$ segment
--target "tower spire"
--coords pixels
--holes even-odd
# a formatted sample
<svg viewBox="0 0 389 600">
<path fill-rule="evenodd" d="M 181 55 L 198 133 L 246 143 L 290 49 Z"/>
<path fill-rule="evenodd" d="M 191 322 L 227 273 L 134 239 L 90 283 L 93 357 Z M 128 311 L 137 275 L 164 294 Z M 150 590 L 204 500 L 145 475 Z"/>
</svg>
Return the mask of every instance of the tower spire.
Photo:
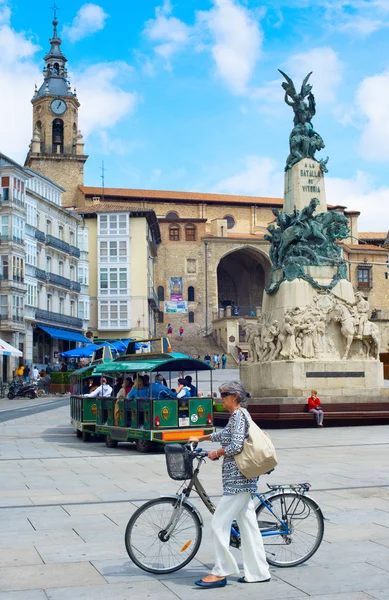
<svg viewBox="0 0 389 600">
<path fill-rule="evenodd" d="M 52 23 L 54 28 L 53 33 L 53 38 L 57 38 L 57 27 L 58 23 L 57 16 L 57 10 L 59 10 L 54 1 L 54 5 L 51 7 L 53 11 L 53 19 Z"/>
</svg>

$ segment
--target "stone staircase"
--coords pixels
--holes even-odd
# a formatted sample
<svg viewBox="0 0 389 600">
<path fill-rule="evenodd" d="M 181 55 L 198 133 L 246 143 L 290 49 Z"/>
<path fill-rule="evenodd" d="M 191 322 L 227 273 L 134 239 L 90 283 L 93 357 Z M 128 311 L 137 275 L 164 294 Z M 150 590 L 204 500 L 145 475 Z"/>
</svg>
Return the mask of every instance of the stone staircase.
<svg viewBox="0 0 389 600">
<path fill-rule="evenodd" d="M 202 336 L 188 336 L 184 335 L 184 339 L 180 340 L 179 336 L 174 335 L 169 337 L 174 352 L 182 352 L 188 355 L 193 356 L 199 354 L 202 361 L 207 353 L 212 357 L 215 354 L 219 354 L 220 358 L 223 353 L 223 348 L 217 344 L 212 335 Z M 227 354 L 227 368 L 237 368 L 237 364 L 233 357 L 229 354 Z"/>
</svg>

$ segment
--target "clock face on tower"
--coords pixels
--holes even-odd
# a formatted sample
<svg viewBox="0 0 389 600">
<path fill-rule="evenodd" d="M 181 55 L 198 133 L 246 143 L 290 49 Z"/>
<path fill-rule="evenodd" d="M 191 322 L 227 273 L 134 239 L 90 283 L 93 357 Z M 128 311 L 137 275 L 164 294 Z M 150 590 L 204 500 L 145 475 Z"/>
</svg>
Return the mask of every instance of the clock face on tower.
<svg viewBox="0 0 389 600">
<path fill-rule="evenodd" d="M 52 112 L 57 115 L 62 115 L 67 110 L 67 106 L 64 100 L 60 99 L 55 99 L 51 102 L 50 107 Z"/>
</svg>

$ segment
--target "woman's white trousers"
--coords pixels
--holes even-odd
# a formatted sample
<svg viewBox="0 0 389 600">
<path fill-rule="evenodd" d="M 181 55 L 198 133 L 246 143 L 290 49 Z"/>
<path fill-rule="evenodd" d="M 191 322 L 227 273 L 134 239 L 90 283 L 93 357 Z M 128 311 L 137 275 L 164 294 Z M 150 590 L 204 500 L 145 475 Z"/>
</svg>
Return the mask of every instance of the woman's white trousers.
<svg viewBox="0 0 389 600">
<path fill-rule="evenodd" d="M 269 579 L 270 575 L 261 534 L 259 530 L 256 518 L 254 503 L 249 492 L 242 492 L 237 494 L 223 495 L 212 518 L 213 543 L 216 556 L 216 561 L 212 573 L 218 576 L 225 576 L 239 573 L 239 568 L 229 546 L 231 524 L 235 518 L 239 526 L 241 537 L 241 547 L 245 580 L 249 582 L 258 581 Z"/>
</svg>

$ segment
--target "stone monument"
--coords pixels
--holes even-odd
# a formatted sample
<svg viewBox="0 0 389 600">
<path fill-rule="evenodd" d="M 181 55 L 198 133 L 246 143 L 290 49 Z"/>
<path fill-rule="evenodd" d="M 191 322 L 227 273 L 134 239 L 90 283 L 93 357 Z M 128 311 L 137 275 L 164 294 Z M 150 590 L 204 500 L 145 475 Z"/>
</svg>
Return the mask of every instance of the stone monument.
<svg viewBox="0 0 389 600">
<path fill-rule="evenodd" d="M 241 376 L 254 398 L 266 398 L 266 402 L 305 402 L 312 388 L 317 389 L 326 402 L 355 401 L 356 397 L 363 396 L 363 401 L 376 400 L 383 385 L 383 367 L 379 360 L 380 338 L 377 325 L 369 320 L 369 305 L 360 292 L 355 292 L 348 278 L 348 267 L 336 242 L 349 236 L 348 218 L 334 210 L 327 210 L 324 175 L 327 171 L 328 159 L 317 159 L 314 154 L 325 147 L 323 139 L 314 129 L 311 121 L 316 112 L 316 105 L 309 80 L 311 72 L 305 77 L 300 92 L 296 92 L 293 81 L 281 71 L 284 79 L 285 102 L 294 110 L 294 126 L 289 137 L 290 152 L 285 166 L 285 189 L 283 210 L 273 209 L 274 219 L 265 237 L 270 243 L 271 275 L 263 296 L 262 311 L 255 325 L 241 320 L 249 347 L 249 361 L 241 366 Z"/>
</svg>

